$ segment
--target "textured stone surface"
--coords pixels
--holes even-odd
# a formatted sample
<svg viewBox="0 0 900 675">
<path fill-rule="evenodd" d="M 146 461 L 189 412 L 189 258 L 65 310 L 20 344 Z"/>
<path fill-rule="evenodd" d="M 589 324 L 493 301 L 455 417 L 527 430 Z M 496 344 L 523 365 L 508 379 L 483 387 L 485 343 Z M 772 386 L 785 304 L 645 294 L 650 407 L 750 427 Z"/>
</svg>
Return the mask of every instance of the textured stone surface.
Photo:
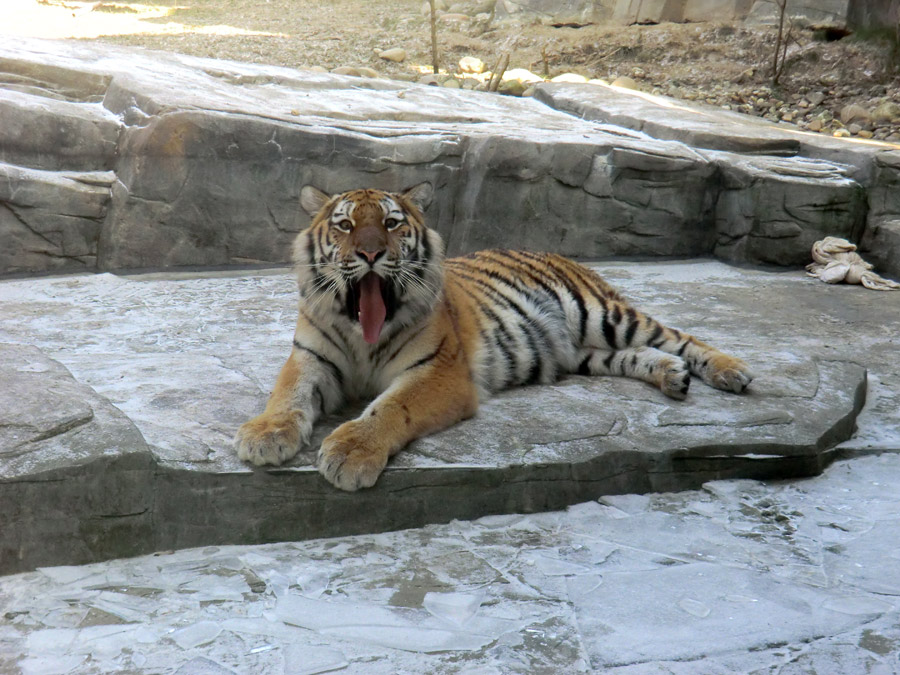
<svg viewBox="0 0 900 675">
<path fill-rule="evenodd" d="M 753 21 L 773 21 L 776 15 L 776 4 L 774 0 L 498 0 L 499 16 L 525 14 L 560 20 L 578 18 L 582 20 L 604 21 L 608 19 L 621 24 L 672 22 L 722 21 L 740 21 L 748 18 Z M 848 0 L 788 0 L 788 11 L 791 16 L 801 15 L 815 21 L 829 21 L 843 23 L 848 15 Z M 863 10 L 855 11 L 860 17 L 878 14 L 872 10 Z M 879 9 L 882 15 L 890 15 L 886 5 L 895 0 L 883 0 L 884 10 Z M 860 0 L 856 5 L 864 5 L 872 0 Z M 881 23 L 890 26 L 885 17 Z"/>
<path fill-rule="evenodd" d="M 122 471 L 138 505 L 131 510 L 99 505 L 101 512 L 122 514 L 99 522 L 120 523 L 123 556 L 135 553 L 130 536 L 140 539 L 145 551 L 211 544 L 263 542 L 381 531 L 488 514 L 553 509 L 606 494 L 682 489 L 723 477 L 782 477 L 815 474 L 838 452 L 858 453 L 900 448 L 899 395 L 891 384 L 900 374 L 895 352 L 900 296 L 822 284 L 799 273 L 781 274 L 735 269 L 710 260 L 684 263 L 604 264 L 599 270 L 649 313 L 748 360 L 758 375 L 748 396 L 727 395 L 695 382 L 687 401 L 677 404 L 642 382 L 615 378 L 568 378 L 555 385 L 512 390 L 484 403 L 477 418 L 418 442 L 394 458 L 375 488 L 350 495 L 333 489 L 311 468 L 314 446 L 283 468 L 256 471 L 236 460 L 231 441 L 238 425 L 261 409 L 290 344 L 297 295 L 289 273 L 113 276 L 108 274 L 0 282 L 1 342 L 38 346 L 129 417 L 151 451 L 128 454 L 125 444 L 100 452 L 102 458 L 66 475 L 67 456 L 41 455 L 57 473 L 37 490 L 30 474 L 3 468 L 10 484 L 30 495 L 18 508 L 23 513 L 31 500 L 67 505 L 69 518 L 87 523 L 67 530 L 76 534 L 95 521 L 96 511 L 69 497 L 90 480 L 114 482 Z M 15 537 L 30 537 L 32 556 L 6 562 L 6 571 L 85 559 L 38 547 L 45 535 L 37 523 L 24 532 L 14 518 Z M 36 417 L 35 429 L 58 427 L 82 409 L 67 397 L 57 414 Z M 103 504 L 107 490 L 90 490 L 91 499 Z M 319 440 L 336 418 L 318 428 Z M 852 429 L 865 398 L 857 434 Z"/>
<path fill-rule="evenodd" d="M 0 250 L 0 270 L 10 273 L 96 268 L 98 243 L 110 196 L 110 187 L 115 178 L 113 172 L 64 172 L 29 169 L 0 162 L 0 238 L 5 243 Z"/>
<path fill-rule="evenodd" d="M 712 481 L 696 492 L 610 496 L 549 514 L 495 516 L 393 533 L 248 547 L 207 547 L 83 566 L 45 567 L 35 572 L 0 578 L 0 668 L 3 672 L 254 673 L 336 672 L 369 675 L 404 673 L 608 673 L 615 675 L 662 673 L 881 675 L 896 672 L 900 637 L 900 567 L 897 562 L 900 517 L 895 488 L 900 479 L 900 454 L 838 462 L 818 478 L 792 482 Z"/>
<path fill-rule="evenodd" d="M 877 158 L 874 174 L 873 188 L 868 191 L 869 222 L 861 242 L 861 249 L 867 258 L 877 265 L 878 269 L 886 271 L 896 277 L 900 275 L 900 150 L 881 154 Z"/>
<path fill-rule="evenodd" d="M 900 163 L 896 144 L 846 141 L 772 125 L 753 118 L 705 106 L 611 87 L 577 87 L 544 83 L 537 88 L 536 97 L 551 106 L 581 117 L 637 130 L 657 138 L 685 142 L 714 167 L 706 184 L 714 209 L 713 254 L 728 260 L 765 262 L 783 265 L 799 265 L 808 260 L 812 242 L 834 233 L 861 244 L 863 253 L 879 264 L 881 272 L 900 277 L 900 260 L 876 242 L 885 236 L 884 222 L 900 219 Z"/>
<path fill-rule="evenodd" d="M 68 370 L 33 346 L 0 344 L 0 541 L 0 571 L 28 568 L 49 560 L 77 563 L 142 552 L 142 544 L 151 538 L 153 458 L 136 426 L 106 399 L 87 386 L 74 380 Z"/>
<path fill-rule="evenodd" d="M 890 145 L 851 143 L 788 131 L 722 112 L 600 86 L 540 85 L 537 100 L 227 62 L 95 45 L 9 38 L 0 45 L 0 102 L 5 122 L 0 139 L 2 173 L 10 187 L 0 189 L 0 232 L 12 245 L 0 253 L 0 273 L 233 265 L 286 262 L 294 234 L 308 222 L 297 206 L 299 189 L 308 182 L 333 192 L 364 185 L 398 190 L 428 179 L 436 186 L 436 198 L 426 215 L 454 253 L 512 244 L 580 257 L 721 255 L 731 260 L 797 265 L 806 261 L 810 242 L 824 233 L 857 239 L 873 203 L 894 204 L 878 190 L 889 190 L 894 180 L 875 158 Z M 759 194 L 786 195 L 773 204 L 760 203 Z"/>
</svg>

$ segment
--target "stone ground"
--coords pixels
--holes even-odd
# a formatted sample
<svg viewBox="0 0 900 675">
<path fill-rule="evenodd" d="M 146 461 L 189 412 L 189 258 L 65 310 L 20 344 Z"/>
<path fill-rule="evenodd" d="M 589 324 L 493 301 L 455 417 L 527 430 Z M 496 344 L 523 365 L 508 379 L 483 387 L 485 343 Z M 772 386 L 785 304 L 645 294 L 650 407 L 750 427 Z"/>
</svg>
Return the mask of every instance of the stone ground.
<svg viewBox="0 0 900 675">
<path fill-rule="evenodd" d="M 392 533 L 269 545 L 205 547 L 82 566 L 56 567 L 0 578 L 0 670 L 6 673 L 308 673 L 577 673 L 600 672 L 621 675 L 716 673 L 897 674 L 900 670 L 900 507 L 896 499 L 900 454 L 886 454 L 836 463 L 818 478 L 793 482 L 715 481 L 696 491 L 608 497 L 547 514 L 495 516 Z"/>
<path fill-rule="evenodd" d="M 516 450 L 540 467 L 591 451 L 603 460 L 609 445 L 630 441 L 632 452 L 652 453 L 667 446 L 698 463 L 652 477 L 644 496 L 613 488 L 598 499 L 572 499 L 568 510 L 528 515 L 506 513 L 386 533 L 243 547 L 228 545 L 244 535 L 254 507 L 284 521 L 303 520 L 297 508 L 318 503 L 318 518 L 363 519 L 373 533 L 398 520 L 378 515 L 411 508 L 404 494 L 438 482 L 440 437 L 430 438 L 398 456 L 374 490 L 340 495 L 308 468 L 308 452 L 286 471 L 253 471 L 234 462 L 229 438 L 240 421 L 259 410 L 289 342 L 296 293 L 287 270 L 134 276 L 84 275 L 0 281 L 1 343 L 27 354 L 8 364 L 14 377 L 52 383 L 49 393 L 65 403 L 37 417 L 34 453 L 22 445 L 3 457 L 4 495 L 34 482 L 36 498 L 21 505 L 3 503 L 3 535 L 52 552 L 58 540 L 93 532 L 111 522 L 123 541 L 133 528 L 149 542 L 180 519 L 195 524 L 217 523 L 225 532 L 214 544 L 92 564 L 46 567 L 0 578 L 0 671 L 28 673 L 177 672 L 185 673 L 320 672 L 556 673 L 565 672 L 672 673 L 900 673 L 900 583 L 897 548 L 900 520 L 894 485 L 900 476 L 897 338 L 900 321 L 900 295 L 823 284 L 800 273 L 736 268 L 711 260 L 607 263 L 597 267 L 644 310 L 748 359 L 758 375 L 748 396 L 729 396 L 695 383 L 686 403 L 671 402 L 641 383 L 613 378 L 570 378 L 556 386 L 521 389 L 487 403 L 478 418 L 440 435 L 449 446 L 499 430 L 508 442 L 493 456 L 472 454 L 471 439 L 455 467 L 516 473 Z M 83 508 L 78 498 L 55 505 L 62 532 L 35 521 L 30 541 L 15 508 L 37 514 L 68 472 L 77 492 L 92 484 L 76 442 L 93 424 L 115 432 L 107 456 L 144 441 L 155 461 L 151 474 L 200 481 L 208 501 L 224 492 L 225 523 L 169 490 L 151 506 L 149 523 L 134 506 L 69 525 L 65 514 Z M 536 405 L 559 397 L 592 403 L 584 411 L 559 410 L 560 429 L 542 419 L 548 438 L 524 448 L 504 419 L 509 407 Z M 823 461 L 847 456 L 817 478 L 780 482 L 708 480 L 722 475 L 757 476 L 762 466 L 811 451 Z M 561 430 L 582 439 L 585 424 L 613 428 L 619 418 L 619 434 L 599 433 L 586 448 L 554 445 Z M 477 510 L 506 488 L 502 475 L 463 497 Z M 101 556 L 89 536 L 71 556 Z M 863 368 L 869 372 L 865 407 L 856 407 Z M 454 501 L 425 491 L 417 509 L 428 518 L 427 500 Z M 641 422 L 673 437 L 669 444 L 639 429 Z M 831 452 L 825 448 L 846 436 L 855 413 L 858 431 Z M 545 480 L 539 487 L 545 497 L 567 483 Z M 235 482 L 213 488 L 204 476 L 232 477 Z M 291 476 L 310 494 L 284 489 Z M 243 512 L 248 486 L 262 486 Z M 7 392 L 26 410 L 24 389 Z M 709 462 L 734 462 L 718 475 Z M 591 479 L 597 465 L 573 473 Z M 694 483 L 702 490 L 667 493 Z"/>
</svg>

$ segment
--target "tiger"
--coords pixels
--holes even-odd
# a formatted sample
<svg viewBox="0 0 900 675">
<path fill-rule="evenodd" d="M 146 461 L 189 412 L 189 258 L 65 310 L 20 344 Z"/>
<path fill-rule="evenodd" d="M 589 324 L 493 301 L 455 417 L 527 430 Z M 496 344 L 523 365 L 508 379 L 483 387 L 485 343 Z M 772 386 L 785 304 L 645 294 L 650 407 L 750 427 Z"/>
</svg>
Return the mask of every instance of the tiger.
<svg viewBox="0 0 900 675">
<path fill-rule="evenodd" d="M 650 383 L 675 400 L 685 399 L 693 374 L 712 387 L 742 394 L 754 378 L 745 362 L 718 350 L 687 333 L 665 326 L 632 306 L 596 272 L 561 255 L 520 250 L 486 250 L 446 259 L 441 235 L 425 224 L 423 213 L 433 198 L 433 186 L 426 181 L 399 193 L 363 188 L 332 195 L 308 184 L 300 190 L 300 205 L 313 218 L 308 228 L 298 233 L 291 250 L 299 292 L 299 311 L 290 355 L 282 368 L 263 412 L 240 426 L 235 439 L 238 458 L 258 466 L 283 464 L 309 443 L 315 421 L 352 401 L 371 401 L 357 418 L 345 422 L 324 438 L 316 456 L 317 470 L 333 485 L 348 492 L 373 486 L 391 457 L 414 440 L 475 416 L 480 400 L 511 386 L 550 383 L 567 374 L 626 376 Z"/>
</svg>

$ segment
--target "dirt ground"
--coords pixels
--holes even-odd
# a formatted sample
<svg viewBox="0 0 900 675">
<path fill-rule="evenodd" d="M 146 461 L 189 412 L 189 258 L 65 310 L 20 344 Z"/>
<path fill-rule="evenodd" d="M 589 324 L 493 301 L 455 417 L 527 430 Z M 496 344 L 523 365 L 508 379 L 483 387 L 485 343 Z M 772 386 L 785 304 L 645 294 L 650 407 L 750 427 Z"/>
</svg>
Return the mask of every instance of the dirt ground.
<svg viewBox="0 0 900 675">
<path fill-rule="evenodd" d="M 590 25 L 553 27 L 546 19 L 509 20 L 478 13 L 493 3 L 472 0 L 450 7 L 452 13 L 438 22 L 440 66 L 448 74 L 458 73 L 460 57 L 475 56 L 491 68 L 505 52 L 509 54 L 509 69 L 524 68 L 548 79 L 568 72 L 609 81 L 621 76 L 631 77 L 642 90 L 708 103 L 825 133 L 848 134 L 900 142 L 900 60 L 890 40 L 852 36 L 830 41 L 823 39 L 824 31 L 799 21 L 792 28 L 787 65 L 779 86 L 772 86 L 771 65 L 777 32 L 774 26 L 712 23 L 617 26 Z M 102 20 L 111 27 L 79 33 L 86 38 L 205 56 L 305 68 L 369 67 L 385 77 L 415 79 L 431 71 L 430 25 L 421 0 L 159 0 L 153 4 L 32 0 L 43 10 L 71 14 L 72 35 L 79 35 L 74 26 Z M 379 58 L 377 51 L 396 47 L 405 49 L 408 57 L 400 64 Z M 865 112 L 845 117 L 848 104 L 859 104 Z M 49 26 L 49 21 L 30 21 L 31 26 Z"/>
</svg>

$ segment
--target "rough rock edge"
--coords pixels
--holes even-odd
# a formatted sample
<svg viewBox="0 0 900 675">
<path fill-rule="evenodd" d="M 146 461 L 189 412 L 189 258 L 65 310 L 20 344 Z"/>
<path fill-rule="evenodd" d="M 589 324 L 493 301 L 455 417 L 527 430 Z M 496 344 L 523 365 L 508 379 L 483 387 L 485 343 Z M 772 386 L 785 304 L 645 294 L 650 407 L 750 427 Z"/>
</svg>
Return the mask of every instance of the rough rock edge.
<svg viewBox="0 0 900 675">
<path fill-rule="evenodd" d="M 746 443 L 674 448 L 655 454 L 620 448 L 604 451 L 588 461 L 572 464 L 560 462 L 492 468 L 455 466 L 420 468 L 389 467 L 374 488 L 350 495 L 333 489 L 311 467 L 259 470 L 248 473 L 202 473 L 162 464 L 147 448 L 128 448 L 75 467 L 60 467 L 24 477 L 1 480 L 3 504 L 32 505 L 28 522 L 15 520 L 2 526 L 5 539 L 20 541 L 17 556 L 4 556 L 0 575 L 51 565 L 78 564 L 157 551 L 211 545 L 264 543 L 387 531 L 496 514 L 555 510 L 606 495 L 693 489 L 710 480 L 733 478 L 758 479 L 804 477 L 819 474 L 835 459 L 848 454 L 832 448 L 851 436 L 866 395 L 866 370 L 846 361 L 823 361 L 818 365 L 826 380 L 854 383 L 846 389 L 820 387 L 816 394 L 851 403 L 825 430 L 806 429 L 811 438 L 806 445 L 761 445 Z M 269 501 L 277 495 L 284 508 L 260 510 L 258 496 L 264 491 Z M 0 513 L 12 511 L 5 505 Z"/>
</svg>

